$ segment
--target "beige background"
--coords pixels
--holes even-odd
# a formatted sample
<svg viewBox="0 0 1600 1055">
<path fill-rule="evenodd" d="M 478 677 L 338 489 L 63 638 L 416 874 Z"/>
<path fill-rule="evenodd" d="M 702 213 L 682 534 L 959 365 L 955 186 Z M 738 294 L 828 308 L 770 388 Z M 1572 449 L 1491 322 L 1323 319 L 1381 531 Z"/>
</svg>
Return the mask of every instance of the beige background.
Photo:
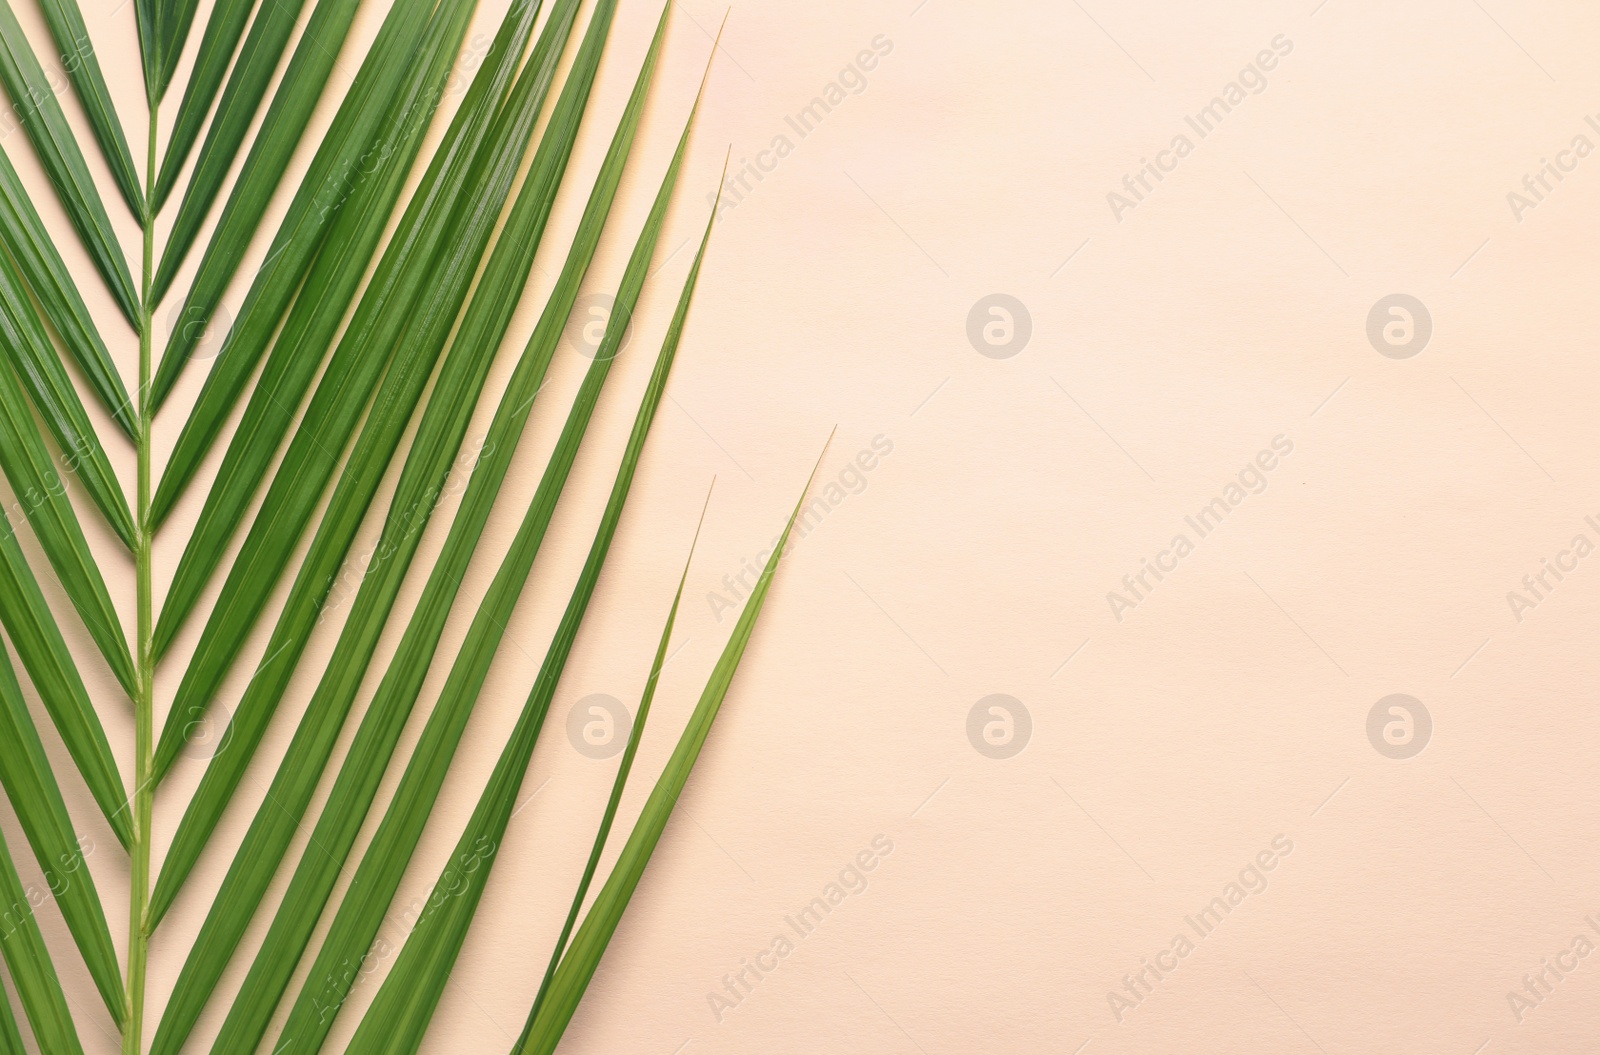
<svg viewBox="0 0 1600 1055">
<path fill-rule="evenodd" d="M 1600 915 L 1593 767 L 1600 567 L 1591 557 L 1518 621 L 1506 597 L 1600 514 L 1592 230 L 1600 219 L 1600 159 L 1585 161 L 1520 217 L 1506 196 L 1579 134 L 1597 145 L 1599 14 L 1579 3 L 1322 1 L 1185 4 L 851 3 L 742 3 L 731 15 L 661 264 L 397 909 L 430 888 L 511 726 L 581 562 L 688 258 L 728 143 L 738 166 L 787 134 L 793 150 L 741 193 L 718 227 L 691 326 L 610 563 L 540 744 L 486 900 L 426 1047 L 440 1053 L 506 1050 L 521 1024 L 614 768 L 574 751 L 564 725 L 578 699 L 607 692 L 633 707 L 708 481 L 719 480 L 641 772 L 654 776 L 726 636 L 707 596 L 767 544 L 833 425 L 825 479 L 882 435 L 894 448 L 792 553 L 689 792 L 565 1042 L 571 1053 L 1017 1052 L 1118 1053 L 1582 1053 L 1600 1025 L 1600 958 L 1588 958 L 1519 1023 L 1506 998 Z M 554 276 L 659 8 L 625 0 L 569 183 L 473 430 L 479 436 Z M 589 287 L 612 290 L 688 107 L 722 7 L 683 0 L 626 185 Z M 317 639 L 216 843 L 157 937 L 150 986 L 158 1009 L 332 647 L 332 630 Z M 586 360 L 563 345 L 425 693 L 432 694 L 532 490 Z M 1107 999 L 1279 835 L 1294 845 L 1253 893 L 1120 1023 Z M 1120 622 L 1106 595 L 1156 554 L 1276 436 L 1294 445 L 1249 497 Z M 881 834 L 894 849 L 822 925 L 720 1021 L 707 1000 Z M 87 0 L 85 9 L 132 143 L 145 139 L 129 3 Z M 1421 700 L 1434 726 L 1420 755 L 1392 760 L 1368 742 L 1367 712 L 1394 692 Z M 1365 333 L 1370 308 L 1395 292 L 1426 304 L 1433 337 L 1414 358 L 1381 356 Z M 983 356 L 966 335 L 975 302 L 1001 292 L 1027 306 L 1032 338 L 1009 359 Z M 1032 737 L 1014 758 L 986 758 L 967 737 L 969 711 L 996 692 L 1024 703 Z M 1289 51 L 1204 140 L 1185 124 L 1279 36 Z M 1138 207 L 1114 217 L 1107 193 L 1186 130 L 1195 147 Z M 116 1049 L 57 915 L 42 913 L 94 1053 Z M 807 136 L 787 124 L 881 35 L 889 52 Z M 103 848 L 90 861 L 122 942 L 127 863 Z M 156 823 L 167 840 L 203 768 L 192 759 L 161 789 Z M 204 494 L 197 485 L 160 540 L 159 598 Z M 53 229 L 68 230 L 21 135 L 4 142 Z M 128 772 L 132 726 L 107 675 L 91 681 Z M 83 287 L 131 379 L 135 345 L 91 277 Z M 158 429 L 163 458 L 204 375 L 191 368 Z M 335 75 L 346 85 L 385 5 L 365 9 Z M 466 77 L 505 6 L 484 0 L 463 65 Z M 131 254 L 138 235 L 94 152 L 89 158 Z M 215 1033 L 248 961 L 230 972 L 192 1050 Z M 159 675 L 168 700 L 200 628 L 194 622 Z M 265 620 L 220 701 L 236 701 L 271 626 Z M 99 848 L 113 842 L 71 780 L 73 813 Z M 333 1038 L 342 1045 L 378 984 L 359 987 Z M 364 706 L 404 623 L 396 618 L 358 706 Z M 111 577 L 132 631 L 131 564 Z M 279 215 L 316 139 L 308 139 L 273 206 Z M 109 569 L 127 563 L 85 514 Z M 443 540 L 449 507 L 434 518 L 422 560 Z M 46 41 L 34 5 L 20 5 L 29 32 Z"/>
</svg>

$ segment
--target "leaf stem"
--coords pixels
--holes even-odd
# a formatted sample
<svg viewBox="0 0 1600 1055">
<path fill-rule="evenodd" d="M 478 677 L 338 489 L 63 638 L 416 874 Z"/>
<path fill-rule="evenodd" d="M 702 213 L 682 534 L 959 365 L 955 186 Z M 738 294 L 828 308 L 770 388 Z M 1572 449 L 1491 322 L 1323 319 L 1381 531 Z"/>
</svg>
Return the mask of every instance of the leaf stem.
<svg viewBox="0 0 1600 1055">
<path fill-rule="evenodd" d="M 143 1018 L 149 938 L 147 923 L 150 888 L 151 824 L 153 805 L 154 736 L 152 559 L 154 526 L 151 522 L 151 473 L 153 410 L 150 404 L 152 369 L 152 301 L 154 214 L 151 204 L 157 161 L 158 102 L 150 100 L 142 255 L 142 280 L 140 304 L 137 457 L 137 534 L 136 565 L 137 587 L 137 697 L 134 701 L 136 733 L 133 835 L 130 893 L 130 934 L 126 988 L 128 1004 L 122 1047 L 123 1055 L 139 1055 L 142 1050 Z"/>
</svg>

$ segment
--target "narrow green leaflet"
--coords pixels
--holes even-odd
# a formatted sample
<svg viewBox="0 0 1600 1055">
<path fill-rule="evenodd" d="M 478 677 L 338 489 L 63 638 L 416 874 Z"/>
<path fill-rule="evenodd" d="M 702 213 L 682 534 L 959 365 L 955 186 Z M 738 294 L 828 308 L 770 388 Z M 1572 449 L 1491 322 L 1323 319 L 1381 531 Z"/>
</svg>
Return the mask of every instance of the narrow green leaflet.
<svg viewBox="0 0 1600 1055">
<path fill-rule="evenodd" d="M 168 0 L 163 6 L 163 15 L 157 20 L 161 36 L 161 62 L 157 69 L 158 78 L 154 86 L 154 98 L 161 99 L 167 90 L 180 58 L 198 6 L 198 0 Z"/>
<path fill-rule="evenodd" d="M 6 651 L 0 645 L 0 779 L 44 874 L 44 879 L 65 920 L 114 1021 L 120 1027 L 125 1011 L 121 970 L 103 909 L 85 860 L 94 844 L 82 842 L 72 828 L 72 823 Z"/>
<path fill-rule="evenodd" d="M 709 222 L 632 429 L 623 459 L 585 564 L 516 726 L 445 871 L 345 1053 L 349 1055 L 417 1052 L 484 891 L 545 719 L 607 557 L 678 348 L 711 231 Z M 635 251 L 594 365 L 615 356 L 650 261 Z M 419 763 L 436 771 L 435 794 L 464 728 L 464 712 L 445 742 L 449 749 L 439 754 L 429 736 L 446 705 L 442 697 L 405 776 Z M 687 143 L 683 139 L 648 223 L 658 233 Z M 384 912 L 394 893 L 358 888 L 359 874 L 346 895 Z M 432 795 L 421 804 L 407 803 L 419 831 L 433 801 Z M 403 799 L 398 791 L 383 826 L 388 827 Z M 410 850 L 390 858 L 391 865 L 409 860 Z M 632 298 L 624 300 L 632 279 Z M 471 687 L 475 697 L 482 677 Z"/>
<path fill-rule="evenodd" d="M 303 855 L 270 930 L 219 1037 L 217 1052 L 246 1050 L 260 1041 L 347 857 L 428 670 L 449 613 L 597 245 L 627 159 L 659 45 L 660 32 L 599 175 L 563 271 L 497 409 L 452 528 L 398 649 L 354 740 L 312 838 L 322 853 Z M 602 373 L 597 373 L 574 408 L 534 498 L 517 543 L 521 572 L 502 576 L 500 611 L 510 609 L 564 485 L 593 407 Z M 304 808 L 301 765 L 322 770 L 340 721 L 309 714 L 273 787 L 273 801 L 294 817 L 286 832 L 280 818 L 264 811 L 247 839 L 273 839 L 259 854 L 277 861 Z M 480 615 L 470 653 L 486 664 L 504 621 Z M 261 895 L 251 888 L 246 906 L 231 911 L 250 912 Z M 516 211 L 506 229 L 515 232 Z"/>
<path fill-rule="evenodd" d="M 0 465 L 63 587 L 130 699 L 134 693 L 134 667 L 118 618 L 66 492 L 65 483 L 51 459 L 10 364 L 0 367 Z"/>
<path fill-rule="evenodd" d="M 179 223 L 186 223 L 185 214 L 203 216 L 210 207 L 260 105 L 304 5 L 304 0 L 273 1 L 260 8 L 217 106 L 180 209 Z M 192 79 L 179 112 L 179 122 L 167 150 L 153 196 L 157 209 L 166 203 L 187 158 L 238 39 L 236 28 L 224 54 L 202 54 L 193 76 L 205 76 L 204 82 Z M 213 23 L 219 15 L 228 21 L 217 28 L 219 33 L 242 26 L 251 6 L 243 0 L 231 0 L 213 10 Z M 352 16 L 360 0 L 354 0 L 344 5 L 326 9 L 334 32 L 347 32 L 346 10 Z M 225 43 L 216 40 L 214 50 Z"/>
<path fill-rule="evenodd" d="M 66 266 L 7 156 L 0 150 L 0 244 L 8 252 L 71 355 L 85 375 L 95 393 L 129 438 L 135 435 L 133 404 Z"/>
<path fill-rule="evenodd" d="M 157 0 L 134 0 L 135 18 L 139 40 L 147 103 L 155 100 L 154 87 L 158 80 L 160 60 L 159 49 L 159 35 L 157 29 Z"/>
<path fill-rule="evenodd" d="M 9 519 L 0 511 L 0 618 L 20 659 L 79 770 L 124 850 L 131 843 L 131 818 L 126 807 L 127 798 L 111 749 L 83 682 L 35 578 L 21 550 Z"/>
<path fill-rule="evenodd" d="M 189 77 L 152 197 L 152 212 L 159 212 L 164 205 L 191 150 L 230 65 L 246 24 L 255 5 L 253 0 L 219 0 L 213 8 L 203 35 L 194 67 Z"/>
<path fill-rule="evenodd" d="M 131 514 L 110 465 L 72 383 L 60 361 L 20 277 L 10 259 L 0 251 L 0 344 L 28 393 L 35 409 L 63 453 L 64 472 L 80 481 L 122 542 L 131 550 L 134 545 L 134 526 Z"/>
<path fill-rule="evenodd" d="M 709 491 L 674 598 L 666 619 L 612 789 L 587 861 L 562 928 L 556 942 L 523 1034 L 526 1038 L 556 971 L 573 929 L 577 922 L 609 837 L 646 725 L 664 664 L 688 574 L 710 499 Z"/>
<path fill-rule="evenodd" d="M 654 851 L 719 712 L 766 601 L 778 565 L 810 487 L 809 480 L 738 619 L 733 632 L 674 751 L 645 804 L 617 862 L 543 993 L 542 1003 L 538 1001 L 512 1055 L 549 1055 L 554 1051 L 591 980 Z"/>
<path fill-rule="evenodd" d="M 235 711 L 233 756 L 247 760 L 301 654 L 324 597 L 389 463 L 464 301 L 532 133 L 556 55 L 548 67 L 527 72 L 475 158 L 460 193 L 446 200 L 454 207 L 433 210 L 421 227 L 418 243 L 427 251 L 413 253 L 396 278 L 392 302 L 364 327 L 362 313 L 372 305 L 373 284 L 326 374 L 230 573 L 178 693 L 173 714 L 201 714 L 235 657 L 244 629 L 254 622 L 283 569 L 335 464 L 331 453 L 344 446 L 384 357 L 368 350 L 355 370 L 337 377 L 334 368 L 354 348 L 397 348 L 278 623 L 264 663 L 252 681 L 250 694 Z M 601 0 L 568 86 L 585 103 L 616 0 Z M 170 719 L 157 752 L 157 772 L 163 772 L 182 744 Z M 569 155 L 577 121 L 556 137 L 559 152 Z M 319 413 L 330 397 L 338 397 L 329 412 Z"/>
<path fill-rule="evenodd" d="M 445 83 L 427 61 L 414 61 L 405 67 L 405 79 L 396 91 L 347 97 L 318 156 L 337 154 L 318 198 L 306 197 L 304 184 L 274 242 L 268 263 L 260 270 L 176 443 L 152 503 L 152 521 L 160 526 L 204 460 L 275 333 L 273 351 L 255 384 L 243 418 L 236 428 L 193 536 L 198 539 L 224 525 L 231 531 L 265 473 L 363 277 L 427 131 Z M 475 113 L 483 89 L 475 80 L 462 109 Z M 277 323 L 298 286 L 300 292 L 280 334 Z M 382 119 L 376 140 L 368 146 L 368 134 Z M 322 242 L 323 223 L 332 215 L 332 224 Z M 436 20 L 431 32 L 436 36 L 445 23 Z M 303 265 L 312 268 L 302 287 Z"/>
<path fill-rule="evenodd" d="M 61 65 L 65 68 L 120 192 L 135 217 L 143 217 L 144 199 L 131 153 L 102 73 L 77 0 L 40 0 L 40 6 L 60 55 Z"/>
<path fill-rule="evenodd" d="M 184 318 L 202 322 L 207 320 L 241 260 L 323 90 L 360 0 L 318 0 L 250 149 L 210 241 L 185 306 Z M 152 286 L 151 302 L 160 303 L 200 230 L 236 154 L 229 149 L 212 152 L 203 147 L 201 159 L 187 187 Z M 414 42 L 428 18 L 429 6 L 416 0 L 400 0 L 391 10 L 379 35 L 363 64 L 362 71 L 380 70 L 372 77 L 392 83 L 411 54 L 412 47 L 391 48 L 396 35 Z M 193 347 L 193 339 L 184 340 L 181 327 L 170 340 L 162 361 L 163 373 L 176 358 L 177 366 Z M 319 182 L 314 166 L 302 184 L 302 190 Z M 348 95 L 359 97 L 364 94 L 359 74 Z M 214 119 L 212 135 L 224 135 Z M 255 102 L 242 97 L 253 115 Z"/>
<path fill-rule="evenodd" d="M 250 552 L 272 541 L 261 535 L 277 507 L 287 502 L 315 501 L 366 404 L 406 322 L 405 302 L 391 304 L 388 297 L 421 235 L 432 232 L 436 239 L 451 214 L 451 204 L 466 182 L 475 148 L 491 123 L 494 99 L 467 111 L 459 111 L 410 202 L 324 372 L 275 475 L 235 569 Z M 252 434 L 242 459 L 228 461 L 214 483 L 170 585 L 154 635 L 154 653 L 162 657 L 193 609 L 237 528 L 277 446 L 270 432 L 265 438 Z M 475 0 L 449 0 L 451 17 L 434 19 L 425 53 L 435 57 L 446 30 L 459 26 Z M 213 636 L 230 664 L 240 640 Z M 367 354 L 367 337 L 379 326 L 390 339 Z M 308 459 L 322 472 L 307 478 L 315 491 L 308 492 L 299 480 Z M 190 662 L 190 673 L 202 670 L 201 653 L 210 647 L 204 640 Z M 195 721 L 213 690 L 201 688 L 199 709 L 182 721 Z M 218 623 L 227 594 L 213 609 L 209 626 Z M 420 69 L 437 71 L 430 61 Z"/>
<path fill-rule="evenodd" d="M 0 951 L 9 969 L 21 1003 L 41 1051 L 54 1055 L 82 1055 L 82 1049 L 64 993 L 39 929 L 34 913 L 49 895 L 38 887 L 23 885 L 3 836 L 0 836 Z"/>
<path fill-rule="evenodd" d="M 96 267 L 127 319 L 138 327 L 139 308 L 133 280 L 103 204 L 57 98 L 8 1 L 0 0 L 0 77 L 60 201 Z"/>
<path fill-rule="evenodd" d="M 0 989 L 0 1055 L 26 1055 L 26 1050 L 10 1003 L 9 994 Z"/>
</svg>

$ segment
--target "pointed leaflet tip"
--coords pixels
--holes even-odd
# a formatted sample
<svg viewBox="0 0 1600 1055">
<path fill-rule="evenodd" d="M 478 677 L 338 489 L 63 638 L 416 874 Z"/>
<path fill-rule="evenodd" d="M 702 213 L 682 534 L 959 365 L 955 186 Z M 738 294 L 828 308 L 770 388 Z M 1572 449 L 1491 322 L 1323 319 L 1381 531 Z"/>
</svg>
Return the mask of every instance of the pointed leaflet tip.
<svg viewBox="0 0 1600 1055">
<path fill-rule="evenodd" d="M 836 423 L 832 429 L 817 460 L 807 484 L 806 491 L 808 492 L 817 472 L 828 449 L 837 433 L 838 427 Z M 801 501 L 804 502 L 804 494 L 802 494 Z"/>
<path fill-rule="evenodd" d="M 689 554 L 686 560 L 682 578 L 679 586 L 680 594 L 687 577 L 688 571 L 694 555 L 704 524 L 712 495 L 714 491 L 717 476 L 713 476 L 707 492 L 695 533 L 692 539 Z"/>
<path fill-rule="evenodd" d="M 512 1055 L 552 1055 L 585 992 L 643 874 L 704 745 L 742 659 L 801 508 L 798 502 L 768 559 L 687 726 L 650 795 L 614 867 L 550 980 L 548 1002 L 538 1004 Z M 815 467 L 805 489 L 808 493 L 816 473 Z"/>
<path fill-rule="evenodd" d="M 713 40 L 713 46 L 709 55 L 699 88 L 697 92 L 694 109 L 697 110 L 704 93 L 715 58 L 720 45 L 720 41 L 731 11 L 731 7 L 725 11 L 724 17 L 716 35 Z"/>
<path fill-rule="evenodd" d="M 588 862 L 573 899 L 566 922 L 555 944 L 543 979 L 515 1050 L 519 1050 L 527 1043 L 566 949 L 613 825 L 644 731 L 661 673 L 668 658 L 668 649 L 692 562 L 703 527 L 716 480 L 713 476 L 673 600 L 666 619 L 629 737 Z"/>
</svg>

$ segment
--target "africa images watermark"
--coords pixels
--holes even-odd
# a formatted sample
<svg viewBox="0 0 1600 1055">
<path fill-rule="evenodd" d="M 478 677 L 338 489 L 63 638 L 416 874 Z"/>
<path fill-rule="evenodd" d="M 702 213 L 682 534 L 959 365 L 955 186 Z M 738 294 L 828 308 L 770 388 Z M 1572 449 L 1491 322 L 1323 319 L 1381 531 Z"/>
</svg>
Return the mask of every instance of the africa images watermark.
<svg viewBox="0 0 1600 1055">
<path fill-rule="evenodd" d="M 1506 998 L 1511 1013 L 1518 1024 L 1523 1022 L 1529 1012 L 1543 1004 L 1545 1000 L 1554 994 L 1557 987 L 1596 950 L 1595 940 L 1586 933 L 1580 932 L 1549 958 L 1541 958 L 1541 968 L 1536 972 L 1529 972 L 1522 976 L 1523 989 L 1507 991 Z M 1600 920 L 1593 914 L 1584 916 L 1584 923 L 1595 935 L 1600 935 Z"/>
<path fill-rule="evenodd" d="M 427 489 L 406 509 L 390 511 L 380 538 L 360 554 L 347 557 L 330 583 L 318 614 L 319 624 L 357 594 L 364 580 L 397 552 L 401 544 L 425 529 L 433 512 L 441 503 L 465 490 L 479 461 L 493 452 L 493 447 L 486 444 L 483 436 L 466 440 L 440 483 Z"/>
<path fill-rule="evenodd" d="M 1107 993 L 1108 1008 L 1117 1022 L 1121 1023 L 1128 1012 L 1142 1004 L 1155 990 L 1158 984 L 1178 969 L 1184 960 L 1196 951 L 1198 943 L 1211 935 L 1231 913 L 1249 898 L 1263 893 L 1269 886 L 1267 873 L 1275 870 L 1294 849 L 1292 839 L 1279 833 L 1237 873 L 1237 878 L 1225 884 L 1220 895 L 1213 898 L 1196 913 L 1184 916 L 1185 929 L 1177 932 L 1166 947 L 1148 958 L 1141 957 L 1139 968 L 1122 976 L 1122 991 L 1112 990 Z"/>
<path fill-rule="evenodd" d="M 728 1012 L 741 1006 L 763 979 L 775 972 L 797 949 L 799 944 L 814 934 L 836 909 L 849 899 L 864 894 L 869 886 L 868 874 L 876 870 L 895 850 L 893 840 L 885 834 L 878 834 L 863 848 L 854 854 L 847 865 L 813 898 L 797 911 L 783 917 L 783 926 L 768 944 L 750 958 L 740 958 L 739 967 L 722 976 L 722 989 L 709 991 L 706 998 L 713 1019 L 720 1024 Z"/>
<path fill-rule="evenodd" d="M 1566 148 L 1556 151 L 1554 159 L 1541 156 L 1539 166 L 1532 172 L 1524 175 L 1520 188 L 1507 193 L 1506 198 L 1515 220 L 1520 223 L 1525 219 L 1525 214 L 1537 208 L 1595 149 L 1594 141 L 1584 132 L 1573 137 Z M 1583 119 L 1590 130 L 1600 136 L 1600 120 L 1594 114 L 1586 114 Z"/>
<path fill-rule="evenodd" d="M 1261 450 L 1225 485 L 1220 494 L 1184 518 L 1185 525 L 1195 535 L 1192 540 L 1188 531 L 1181 531 L 1173 536 L 1168 546 L 1155 554 L 1153 558 L 1142 558 L 1139 569 L 1122 577 L 1121 590 L 1113 589 L 1105 595 L 1113 617 L 1120 623 L 1128 612 L 1142 604 L 1168 575 L 1177 570 L 1180 561 L 1194 552 L 1198 540 L 1205 538 L 1218 528 L 1226 517 L 1251 495 L 1266 492 L 1269 481 L 1268 474 L 1294 451 L 1294 442 L 1282 433 L 1271 439 L 1270 447 Z"/>
<path fill-rule="evenodd" d="M 808 504 L 803 507 L 785 551 L 786 556 L 802 540 L 808 536 L 836 509 L 850 497 L 864 493 L 868 487 L 868 477 L 895 449 L 893 441 L 881 432 L 832 478 L 821 484 Z M 708 591 L 706 599 L 716 621 L 720 623 L 727 612 L 737 611 L 753 590 L 771 553 L 771 547 L 751 558 L 743 558 L 737 571 L 723 576 L 721 584 L 724 589 Z M 774 536 L 771 546 L 775 548 L 780 536 Z"/>
<path fill-rule="evenodd" d="M 366 952 L 353 961 L 346 957 L 323 977 L 321 988 L 311 1000 L 321 1022 L 329 1021 L 362 983 L 379 971 L 384 963 L 404 944 L 406 939 L 425 917 L 437 911 L 464 890 L 467 876 L 476 871 L 495 855 L 499 846 L 486 835 L 481 835 L 470 848 L 462 851 L 446 868 L 440 879 L 426 899 L 413 898 L 400 912 L 386 915 L 383 922 L 400 932 L 394 942 L 379 933 Z"/>
<path fill-rule="evenodd" d="M 1580 561 L 1595 551 L 1595 545 L 1584 532 L 1579 532 L 1561 549 L 1548 558 L 1540 558 L 1540 569 L 1523 576 L 1519 589 L 1508 591 L 1506 598 L 1511 614 L 1516 622 L 1521 623 L 1527 613 L 1546 601 L 1567 576 L 1578 569 Z M 1593 514 L 1584 517 L 1584 525 L 1600 538 L 1600 522 Z"/>
<path fill-rule="evenodd" d="M 1177 169 L 1181 160 L 1189 156 L 1196 148 L 1197 141 L 1205 139 L 1238 107 L 1251 95 L 1258 95 L 1265 91 L 1269 82 L 1267 74 L 1276 68 L 1281 59 L 1294 51 L 1294 42 L 1282 33 L 1270 39 L 1270 48 L 1263 49 L 1215 96 L 1193 114 L 1184 115 L 1185 126 L 1196 135 L 1192 140 L 1187 131 L 1174 135 L 1166 148 L 1156 153 L 1154 159 L 1140 157 L 1138 168 L 1123 177 L 1121 188 L 1108 192 L 1107 201 L 1114 219 L 1121 222 L 1126 214 L 1143 202 L 1166 177 Z"/>
<path fill-rule="evenodd" d="M 23 899 L 0 911 L 0 942 L 7 942 L 15 935 L 17 926 L 34 915 L 50 896 L 59 899 L 71 884 L 72 878 L 82 867 L 95 850 L 95 843 L 89 837 L 79 837 L 72 852 L 63 852 L 54 866 L 44 865 L 44 879 L 48 892 L 31 881 L 23 891 Z"/>
<path fill-rule="evenodd" d="M 707 192 L 706 203 L 716 208 L 719 220 L 747 199 L 756 186 L 777 170 L 782 161 L 793 153 L 799 142 L 809 137 L 831 113 L 845 103 L 850 96 L 864 94 L 869 84 L 869 76 L 894 49 L 894 43 L 886 34 L 877 34 L 870 42 L 870 48 L 861 50 L 807 105 L 784 118 L 785 130 L 773 136 L 768 146 L 757 152 L 754 158 L 742 157 L 727 175 L 722 186 L 720 203 L 716 191 Z"/>
<path fill-rule="evenodd" d="M 73 39 L 71 47 L 57 56 L 58 62 L 48 67 L 40 67 L 39 72 L 43 74 L 51 95 L 59 97 L 67 91 L 70 85 L 70 78 L 94 52 L 93 42 L 86 35 Z M 44 93 L 29 83 L 21 86 L 21 98 L 16 99 L 14 105 L 0 110 L 0 140 L 7 138 L 18 128 L 27 123 L 39 110 L 45 97 Z"/>
</svg>

